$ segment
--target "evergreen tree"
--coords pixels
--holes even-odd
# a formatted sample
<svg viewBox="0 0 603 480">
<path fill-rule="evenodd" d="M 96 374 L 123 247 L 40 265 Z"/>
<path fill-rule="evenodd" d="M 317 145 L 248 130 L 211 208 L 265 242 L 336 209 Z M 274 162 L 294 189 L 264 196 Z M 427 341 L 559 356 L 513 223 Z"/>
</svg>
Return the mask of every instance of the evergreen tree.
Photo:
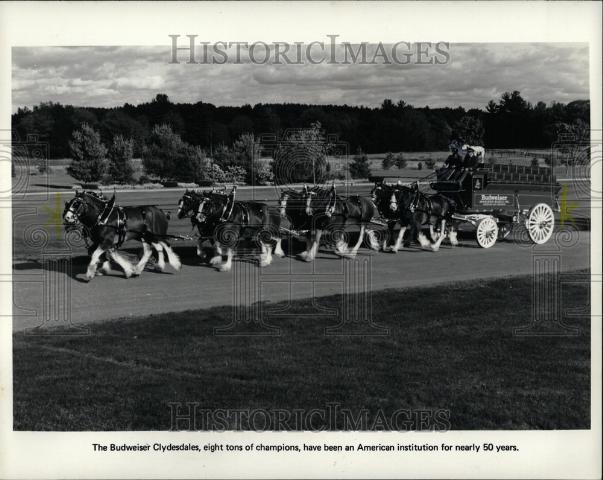
<svg viewBox="0 0 603 480">
<path fill-rule="evenodd" d="M 401 169 L 406 168 L 407 164 L 407 162 L 404 158 L 401 152 L 396 156 L 395 160 L 395 164 L 398 169 Z"/>
<path fill-rule="evenodd" d="M 367 155 L 359 148 L 356 155 L 354 157 L 353 161 L 350 165 L 349 170 L 352 178 L 365 178 L 369 177 L 370 173 L 370 166 Z"/>
<path fill-rule="evenodd" d="M 131 139 L 126 139 L 120 135 L 116 135 L 110 148 L 108 154 L 108 173 L 113 181 L 121 184 L 130 183 L 132 180 L 134 169 L 132 164 L 132 160 L 134 147 L 134 141 Z"/>
<path fill-rule="evenodd" d="M 382 168 L 385 170 L 389 170 L 394 164 L 395 160 L 393 154 L 389 151 L 384 158 L 382 162 Z"/>
<path fill-rule="evenodd" d="M 105 161 L 107 150 L 100 140 L 100 134 L 87 124 L 84 123 L 79 130 L 73 132 L 72 139 L 69 143 L 72 159 L 67 171 L 75 179 L 86 183 L 98 181 L 101 177 L 105 168 Z"/>
</svg>

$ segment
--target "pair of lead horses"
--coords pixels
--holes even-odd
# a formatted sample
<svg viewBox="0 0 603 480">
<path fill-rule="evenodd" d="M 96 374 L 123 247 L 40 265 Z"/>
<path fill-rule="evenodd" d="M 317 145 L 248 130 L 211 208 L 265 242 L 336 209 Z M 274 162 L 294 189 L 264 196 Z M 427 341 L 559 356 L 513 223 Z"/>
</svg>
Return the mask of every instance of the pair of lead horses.
<svg viewBox="0 0 603 480">
<path fill-rule="evenodd" d="M 167 240 L 167 232 L 169 216 L 162 210 L 155 206 L 130 206 L 122 207 L 115 205 L 115 196 L 108 200 L 103 194 L 90 191 L 77 191 L 74 198 L 65 204 L 63 220 L 66 230 L 79 229 L 86 242 L 90 259 L 85 277 L 90 281 L 95 275 L 110 271 L 110 261 L 112 260 L 122 268 L 126 277 L 141 274 L 154 251 L 157 256 L 157 269 L 164 271 L 166 257 L 169 264 L 178 271 L 181 267 L 179 256 L 175 254 Z M 138 263 L 134 266 L 118 252 L 119 247 L 128 240 L 136 240 L 142 242 L 143 254 Z M 97 266 L 101 263 L 100 272 Z"/>
</svg>

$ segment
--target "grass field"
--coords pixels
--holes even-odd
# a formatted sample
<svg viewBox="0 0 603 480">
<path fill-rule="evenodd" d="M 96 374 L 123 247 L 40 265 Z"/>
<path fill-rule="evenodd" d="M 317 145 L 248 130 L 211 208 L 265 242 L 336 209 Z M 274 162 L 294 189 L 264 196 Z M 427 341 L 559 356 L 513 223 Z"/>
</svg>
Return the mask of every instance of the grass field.
<svg viewBox="0 0 603 480">
<path fill-rule="evenodd" d="M 387 415 L 398 409 L 443 409 L 449 412 L 451 429 L 584 429 L 590 427 L 590 318 L 572 318 L 570 323 L 580 328 L 579 336 L 516 336 L 513 330 L 531 322 L 532 277 L 517 277 L 486 281 L 467 282 L 427 288 L 381 291 L 372 293 L 372 317 L 390 332 L 383 336 L 326 336 L 325 327 L 335 325 L 336 319 L 316 314 L 311 299 L 291 303 L 287 317 L 271 316 L 268 323 L 280 327 L 280 336 L 216 336 L 213 329 L 231 322 L 232 308 L 224 307 L 93 324 L 87 336 L 35 335 L 20 333 L 14 334 L 14 429 L 19 430 L 162 430 L 170 428 L 169 402 L 198 402 L 202 408 L 323 409 L 332 401 L 355 412 L 364 408 L 374 413 L 379 409 Z M 564 284 L 562 310 L 589 305 L 589 286 L 584 284 Z M 320 306 L 341 310 L 342 302 L 351 300 L 339 295 L 320 299 Z"/>
</svg>

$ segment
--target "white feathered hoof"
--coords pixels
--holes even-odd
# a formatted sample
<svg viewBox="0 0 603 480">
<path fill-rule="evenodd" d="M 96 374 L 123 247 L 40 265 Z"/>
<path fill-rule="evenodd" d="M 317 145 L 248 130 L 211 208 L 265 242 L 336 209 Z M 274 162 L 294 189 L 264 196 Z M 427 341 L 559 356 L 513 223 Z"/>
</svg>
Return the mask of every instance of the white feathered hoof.
<svg viewBox="0 0 603 480">
<path fill-rule="evenodd" d="M 231 270 L 231 265 L 228 265 L 227 262 L 216 267 L 218 271 L 223 272 L 227 272 Z"/>
<path fill-rule="evenodd" d="M 210 259 L 208 263 L 211 265 L 217 265 L 221 263 L 222 261 L 222 256 L 220 255 L 216 255 Z"/>
<path fill-rule="evenodd" d="M 431 247 L 432 251 L 437 252 L 439 250 L 440 246 L 438 245 L 432 245 Z"/>
<path fill-rule="evenodd" d="M 125 278 L 129 278 L 132 276 L 133 272 L 133 268 L 131 266 L 125 265 L 127 266 L 122 266 L 124 273 Z"/>
</svg>

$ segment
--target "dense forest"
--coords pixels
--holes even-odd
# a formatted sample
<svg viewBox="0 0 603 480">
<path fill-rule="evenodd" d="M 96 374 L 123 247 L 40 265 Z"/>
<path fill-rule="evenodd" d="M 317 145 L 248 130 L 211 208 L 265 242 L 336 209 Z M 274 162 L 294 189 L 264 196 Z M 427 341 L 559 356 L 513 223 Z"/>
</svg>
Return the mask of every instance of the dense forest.
<svg viewBox="0 0 603 480">
<path fill-rule="evenodd" d="M 159 94 L 150 102 L 137 105 L 126 104 L 113 108 L 80 107 L 48 102 L 29 108 L 21 108 L 12 115 L 12 127 L 18 139 L 23 140 L 34 133 L 40 140 L 49 142 L 51 158 L 70 157 L 69 142 L 74 131 L 85 123 L 100 132 L 101 140 L 108 146 L 117 135 L 133 139 L 134 156 L 139 156 L 155 125 L 167 125 L 187 143 L 202 148 L 210 157 L 219 146 L 231 146 L 243 133 L 281 135 L 286 129 L 307 127 L 319 121 L 326 134 L 338 136 L 338 140 L 349 143 L 351 153 L 359 148 L 368 153 L 445 150 L 452 132 L 457 131 L 470 142 L 484 145 L 488 148 L 548 148 L 563 132 L 585 139 L 589 136 L 590 104 L 589 100 L 577 100 L 567 104 L 555 103 L 547 105 L 542 102 L 533 105 L 522 98 L 519 91 L 502 94 L 501 99 L 491 100 L 484 109 L 414 107 L 402 101 L 384 100 L 381 106 L 373 108 L 343 105 L 268 104 L 218 107 L 208 103 L 172 103 L 166 94 Z"/>
</svg>

